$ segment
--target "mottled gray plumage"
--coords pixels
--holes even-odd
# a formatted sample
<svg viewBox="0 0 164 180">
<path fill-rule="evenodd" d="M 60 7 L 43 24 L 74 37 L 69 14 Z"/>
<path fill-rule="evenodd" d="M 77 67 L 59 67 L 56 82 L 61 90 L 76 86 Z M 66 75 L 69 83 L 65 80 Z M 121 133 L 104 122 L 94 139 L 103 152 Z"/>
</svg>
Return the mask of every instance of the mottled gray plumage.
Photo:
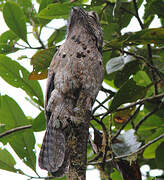
<svg viewBox="0 0 164 180">
<path fill-rule="evenodd" d="M 78 7 L 74 7 L 71 11 L 68 23 L 67 37 L 65 42 L 58 50 L 54 56 L 50 65 L 47 83 L 47 89 L 45 101 L 45 111 L 47 123 L 47 127 L 39 157 L 39 166 L 43 169 L 45 169 L 55 176 L 63 176 L 68 171 L 69 165 L 70 148 L 68 144 L 68 140 L 71 135 L 71 128 L 73 128 L 73 124 L 78 126 L 79 122 L 82 121 L 80 117 L 76 117 L 75 114 L 78 110 L 77 103 L 79 103 L 80 94 L 83 94 L 83 99 L 86 105 L 86 111 L 91 111 L 91 109 L 102 84 L 104 73 L 104 69 L 101 52 L 103 40 L 103 34 L 97 14 L 94 12 L 87 12 Z"/>
</svg>

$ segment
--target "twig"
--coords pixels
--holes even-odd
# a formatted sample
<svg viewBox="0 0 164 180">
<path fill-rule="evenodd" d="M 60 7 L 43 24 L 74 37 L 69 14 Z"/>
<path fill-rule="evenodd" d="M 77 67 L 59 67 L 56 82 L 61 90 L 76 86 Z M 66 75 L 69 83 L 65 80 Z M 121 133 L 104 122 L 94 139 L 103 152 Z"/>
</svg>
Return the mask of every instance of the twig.
<svg viewBox="0 0 164 180">
<path fill-rule="evenodd" d="M 99 105 L 99 107 L 102 107 L 107 110 L 109 109 L 107 108 L 103 105 L 105 103 L 101 102 L 103 103 L 99 102 L 96 98 L 96 101 Z"/>
<path fill-rule="evenodd" d="M 133 0 L 133 1 L 135 12 L 136 13 L 135 16 L 137 19 L 142 29 L 144 29 L 144 26 L 139 16 L 137 4 L 136 0 Z"/>
<path fill-rule="evenodd" d="M 140 110 L 140 109 L 142 105 L 141 103 L 138 108 L 137 108 L 133 114 L 133 116 L 132 114 L 129 118 L 122 126 L 117 132 L 115 136 L 112 137 L 112 141 L 114 141 L 118 136 L 119 134 L 120 136 L 120 133 L 131 120 L 137 115 Z"/>
<path fill-rule="evenodd" d="M 38 177 L 27 175 L 29 174 L 25 174 L 23 171 L 23 175 L 27 176 L 28 177 L 30 178 L 28 179 L 54 179 L 54 176 L 44 177 L 38 176 Z"/>
<path fill-rule="evenodd" d="M 92 114 L 94 114 L 96 110 L 100 107 L 101 107 L 100 103 L 99 105 L 94 108 L 92 112 Z M 103 104 L 107 102 L 111 97 L 109 95 L 101 104 Z"/>
<path fill-rule="evenodd" d="M 156 83 L 155 83 L 157 80 L 155 72 L 156 73 L 153 68 L 152 70 L 151 68 L 153 82 L 154 84 L 155 91 L 155 95 L 159 94 L 158 93 L 158 87 Z M 151 65 L 151 66 L 155 66 L 154 65 L 152 58 L 152 49 L 150 44 L 147 45 L 148 54 L 148 58 Z"/>
<path fill-rule="evenodd" d="M 109 4 L 107 1 L 106 4 L 101 10 L 99 14 L 100 20 L 101 20 L 103 12 L 108 6 Z"/>
<path fill-rule="evenodd" d="M 108 143 L 109 135 L 107 130 L 106 127 L 103 122 L 98 120 L 93 116 L 93 120 L 94 120 L 101 125 L 105 138 L 105 151 L 103 153 L 103 159 L 101 165 L 102 163 L 102 165 L 103 170 L 105 165 L 106 159 L 108 148 Z M 102 143 L 103 145 L 103 142 Z"/>
<path fill-rule="evenodd" d="M 146 101 L 149 101 L 157 99 L 162 98 L 164 97 L 164 93 L 163 93 L 149 97 L 141 99 L 136 102 L 134 102 L 129 105 L 122 108 L 119 108 L 114 111 L 116 112 L 126 110 L 126 109 L 131 108 L 139 104 L 141 104 Z M 112 112 L 111 110 L 107 111 L 106 113 L 102 113 L 95 116 L 95 117 L 102 116 L 104 116 L 102 118 L 106 117 L 106 116 Z"/>
<path fill-rule="evenodd" d="M 121 9 L 129 14 L 131 14 L 131 15 L 136 17 L 136 15 L 132 12 L 122 7 L 119 8 Z"/>
<path fill-rule="evenodd" d="M 25 49 L 43 49 L 43 47 L 34 47 L 28 46 L 30 47 L 22 45 L 16 42 L 14 43 L 19 46 L 24 48 Z M 28 45 L 29 45 L 29 44 L 28 43 Z"/>
<path fill-rule="evenodd" d="M 34 31 L 37 38 L 43 49 L 45 49 L 46 48 L 44 44 L 40 38 L 40 34 L 42 33 L 38 33 L 37 28 L 34 21 L 33 22 L 32 16 L 30 19 L 31 23 L 34 28 Z"/>
<path fill-rule="evenodd" d="M 136 14 L 136 16 L 135 16 L 137 19 L 142 29 L 144 29 L 144 26 L 139 16 L 137 4 L 136 0 L 133 0 L 134 7 Z M 152 77 L 154 85 L 155 91 L 155 95 L 159 94 L 158 93 L 158 88 L 157 84 L 154 83 L 157 81 L 156 73 L 154 69 L 151 69 Z M 154 64 L 152 58 L 152 49 L 150 44 L 148 44 L 147 47 L 148 55 L 148 59 L 152 67 L 154 67 Z"/>
<path fill-rule="evenodd" d="M 0 138 L 1 138 L 8 135 L 21 130 L 28 129 L 32 127 L 32 125 L 25 125 L 27 126 L 23 126 L 15 128 L 8 130 L 3 133 L 0 134 Z"/>
<path fill-rule="evenodd" d="M 160 135 L 160 136 L 156 138 L 151 141 L 150 141 L 146 144 L 144 145 L 136 151 L 135 152 L 124 155 L 119 156 L 111 158 L 105 161 L 108 162 L 113 161 L 115 159 L 120 159 L 125 158 L 129 156 L 131 156 L 142 151 L 146 148 L 152 144 L 156 142 L 164 137 L 164 134 Z M 95 165 L 103 163 L 99 161 L 100 162 L 92 162 L 87 165 Z"/>
<path fill-rule="evenodd" d="M 111 90 L 107 89 L 102 86 L 101 88 L 101 92 L 102 91 L 106 93 L 108 93 L 113 97 L 115 94 L 116 93 Z"/>
<path fill-rule="evenodd" d="M 132 56 L 143 61 L 145 64 L 146 62 L 147 67 L 148 66 L 156 72 L 157 75 L 158 73 L 158 75 L 161 79 L 161 75 L 157 68 L 151 64 L 147 62 L 145 58 L 143 56 L 139 55 L 136 54 L 125 50 L 120 49 L 118 50 L 124 53 Z"/>
<path fill-rule="evenodd" d="M 138 130 L 141 125 L 144 121 L 158 110 L 158 108 L 155 108 L 154 110 L 150 112 L 144 117 L 139 121 L 135 128 L 136 132 Z"/>
</svg>

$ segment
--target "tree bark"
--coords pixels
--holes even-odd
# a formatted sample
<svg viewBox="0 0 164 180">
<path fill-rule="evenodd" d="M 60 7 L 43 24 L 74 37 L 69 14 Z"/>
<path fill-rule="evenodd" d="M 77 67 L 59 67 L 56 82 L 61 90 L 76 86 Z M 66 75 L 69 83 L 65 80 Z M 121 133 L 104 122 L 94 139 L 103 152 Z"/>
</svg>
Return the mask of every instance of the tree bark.
<svg viewBox="0 0 164 180">
<path fill-rule="evenodd" d="M 87 157 L 87 146 L 89 133 L 89 129 L 90 113 L 86 108 L 87 98 L 86 100 L 86 95 L 82 92 L 77 103 L 77 111 L 75 114 L 77 121 L 78 122 L 75 122 L 80 124 L 75 124 L 75 127 L 72 128 L 72 133 L 69 139 L 68 144 L 71 150 L 70 155 L 70 163 L 68 176 L 68 180 L 85 180 L 86 178 Z"/>
</svg>

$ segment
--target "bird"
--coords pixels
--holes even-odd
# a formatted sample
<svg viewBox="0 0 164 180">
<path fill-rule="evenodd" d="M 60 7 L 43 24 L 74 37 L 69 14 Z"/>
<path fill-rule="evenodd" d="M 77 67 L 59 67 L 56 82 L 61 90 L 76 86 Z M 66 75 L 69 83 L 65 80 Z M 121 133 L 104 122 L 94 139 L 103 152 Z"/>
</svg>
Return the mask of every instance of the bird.
<svg viewBox="0 0 164 180">
<path fill-rule="evenodd" d="M 80 122 L 90 121 L 83 118 L 79 113 L 82 109 L 84 113 L 91 112 L 98 93 L 101 87 L 104 77 L 104 67 L 102 57 L 103 35 L 103 31 L 97 13 L 93 11 L 87 11 L 79 7 L 72 7 L 68 20 L 66 37 L 65 41 L 56 52 L 49 66 L 45 102 L 45 114 L 47 125 L 45 134 L 39 156 L 39 164 L 40 168 L 44 169 L 51 173 L 55 177 L 59 177 L 63 176 L 68 172 L 70 164 L 70 160 L 71 148 L 68 142 L 71 135 L 71 130 L 75 127 L 80 127 Z M 83 105 L 81 110 L 79 107 L 81 102 Z M 88 132 L 89 128 L 85 130 Z M 87 139 L 86 141 L 86 147 L 87 145 Z"/>
</svg>

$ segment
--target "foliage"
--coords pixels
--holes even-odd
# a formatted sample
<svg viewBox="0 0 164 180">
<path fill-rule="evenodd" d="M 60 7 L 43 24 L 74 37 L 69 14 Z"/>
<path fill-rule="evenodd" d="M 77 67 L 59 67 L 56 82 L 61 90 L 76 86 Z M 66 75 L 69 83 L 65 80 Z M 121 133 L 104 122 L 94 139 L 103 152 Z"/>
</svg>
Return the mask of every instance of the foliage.
<svg viewBox="0 0 164 180">
<path fill-rule="evenodd" d="M 88 148 L 88 164 L 92 164 L 96 168 L 100 170 L 101 179 L 110 179 L 117 180 L 121 179 L 120 172 L 125 180 L 124 173 L 125 169 L 121 166 L 123 162 L 129 168 L 135 167 L 135 174 L 138 168 L 145 164 L 149 165 L 151 169 L 164 169 L 163 151 L 164 143 L 162 138 L 164 137 L 164 80 L 164 18 L 164 0 L 146 0 L 143 17 L 140 17 L 138 9 L 144 4 L 143 0 L 92 0 L 90 5 L 87 0 L 38 0 L 37 2 L 30 0 L 4 0 L 0 2 L 0 9 L 2 13 L 9 30 L 0 35 L 0 77 L 4 79 L 10 85 L 21 89 L 28 95 L 31 102 L 40 110 L 40 114 L 34 119 L 25 116 L 23 111 L 14 99 L 6 95 L 0 95 L 0 140 L 5 146 L 8 142 L 15 152 L 25 165 L 29 167 L 36 173 L 36 177 L 39 177 L 36 168 L 35 140 L 34 133 L 45 129 L 45 119 L 43 109 L 43 93 L 38 80 L 46 78 L 50 62 L 58 46 L 58 43 L 65 39 L 66 30 L 65 26 L 55 30 L 52 34 L 47 35 L 48 39 L 44 42 L 41 37 L 41 32 L 48 28 L 48 23 L 55 19 L 67 19 L 72 6 L 79 6 L 89 10 L 95 10 L 99 15 L 104 32 L 103 61 L 106 70 L 104 80 L 104 86 L 101 90 L 104 96 L 97 99 L 98 104 L 94 106 L 91 122 L 91 127 L 94 131 L 94 140 Z M 15 161 L 12 155 L 5 148 L 0 150 L 0 168 L 9 171 L 16 173 L 24 174 L 20 167 L 15 169 Z M 21 52 L 22 49 L 30 49 L 33 54 L 31 61 L 34 70 L 30 72 L 19 64 L 20 59 L 27 58 L 24 54 L 16 60 L 9 58 L 9 54 Z M 137 20 L 141 27 L 140 31 L 133 32 L 129 32 L 128 25 L 130 25 L 133 17 Z M 32 27 L 32 33 L 34 37 L 40 45 L 39 47 L 32 47 L 29 36 L 30 31 L 28 27 Z M 155 16 L 158 17 L 162 27 L 158 27 L 149 28 Z M 124 28 L 128 33 L 121 33 Z M 40 9 L 36 10 L 36 2 Z M 147 179 L 153 179 L 148 176 Z M 113 165 L 117 163 L 117 167 Z"/>
</svg>

